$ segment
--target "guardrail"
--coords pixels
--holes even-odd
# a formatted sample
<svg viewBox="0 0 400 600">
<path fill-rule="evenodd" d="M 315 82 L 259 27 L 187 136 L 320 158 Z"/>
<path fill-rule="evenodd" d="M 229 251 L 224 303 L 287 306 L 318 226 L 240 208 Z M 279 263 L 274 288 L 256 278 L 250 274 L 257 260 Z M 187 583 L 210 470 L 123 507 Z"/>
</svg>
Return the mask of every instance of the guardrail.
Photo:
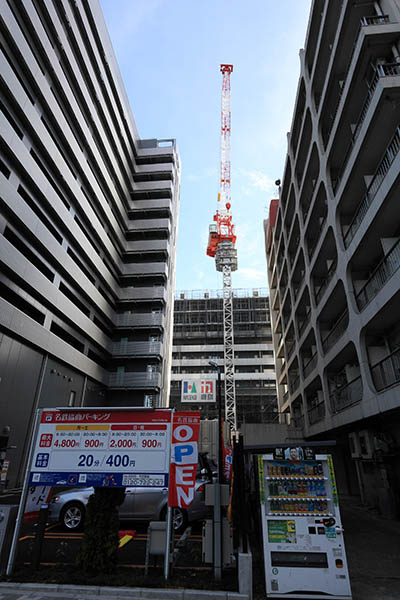
<svg viewBox="0 0 400 600">
<path fill-rule="evenodd" d="M 325 403 L 322 399 L 322 401 L 308 409 L 308 421 L 310 425 L 312 425 L 324 419 L 325 415 Z"/>
<path fill-rule="evenodd" d="M 365 194 L 357 208 L 347 231 L 343 238 L 346 249 L 349 246 L 354 236 L 367 213 L 369 208 L 373 201 L 381 184 L 400 150 L 400 127 L 398 127 L 391 141 L 388 146 L 380 163 L 369 185 Z"/>
<path fill-rule="evenodd" d="M 345 332 L 348 325 L 348 310 L 346 309 L 331 328 L 329 333 L 322 341 L 322 346 L 325 354 L 333 347 L 336 342 L 343 334 Z"/>
<path fill-rule="evenodd" d="M 400 348 L 394 351 L 382 360 L 370 368 L 373 381 L 377 391 L 381 391 L 395 384 L 400 383 Z"/>
<path fill-rule="evenodd" d="M 344 386 L 335 390 L 334 392 L 329 395 L 331 410 L 335 414 L 347 408 L 356 404 L 362 400 L 363 386 L 362 387 L 361 375 Z"/>
<path fill-rule="evenodd" d="M 400 266 L 400 239 L 394 245 L 388 253 L 384 257 L 375 269 L 366 283 L 356 296 L 356 300 L 359 310 L 363 310 L 384 286 L 389 279 L 396 273 Z"/>
</svg>

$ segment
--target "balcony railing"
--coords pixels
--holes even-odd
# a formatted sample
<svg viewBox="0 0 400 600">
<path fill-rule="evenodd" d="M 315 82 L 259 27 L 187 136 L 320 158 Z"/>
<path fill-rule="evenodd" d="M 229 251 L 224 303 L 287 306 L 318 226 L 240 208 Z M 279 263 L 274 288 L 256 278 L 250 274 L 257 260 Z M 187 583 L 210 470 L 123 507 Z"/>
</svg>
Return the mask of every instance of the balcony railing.
<svg viewBox="0 0 400 600">
<path fill-rule="evenodd" d="M 293 380 L 289 380 L 289 390 L 292 395 L 297 389 L 298 389 L 300 381 L 300 377 L 297 375 Z"/>
<path fill-rule="evenodd" d="M 340 168 L 333 183 L 334 192 L 335 192 L 340 181 L 353 148 L 358 137 L 365 119 L 379 81 L 381 78 L 400 75 L 400 63 L 387 63 L 387 64 L 376 65 L 376 71 L 368 90 L 366 98 L 355 127 L 351 140 Z"/>
<path fill-rule="evenodd" d="M 305 315 L 303 321 L 300 322 L 298 326 L 298 332 L 299 338 L 300 338 L 305 329 L 310 322 L 310 318 L 311 310 L 310 308 Z"/>
<path fill-rule="evenodd" d="M 289 359 L 292 355 L 294 351 L 295 347 L 295 343 L 293 342 L 291 346 L 290 345 L 287 351 L 287 358 L 289 361 Z"/>
<path fill-rule="evenodd" d="M 325 403 L 322 399 L 322 401 L 308 409 L 308 420 L 310 425 L 312 425 L 324 419 L 325 415 Z"/>
<path fill-rule="evenodd" d="M 362 17 L 358 31 L 356 36 L 354 42 L 343 78 L 342 84 L 338 98 L 334 108 L 331 114 L 331 120 L 326 135 L 326 139 L 328 140 L 333 127 L 340 102 L 343 93 L 354 54 L 357 44 L 360 32 L 363 27 L 373 25 L 379 25 L 386 24 L 390 22 L 388 15 L 383 15 L 381 16 L 375 15 L 372 16 Z"/>
<path fill-rule="evenodd" d="M 296 416 L 292 416 L 291 421 L 295 427 L 301 428 L 303 429 L 305 424 L 305 420 L 304 415 L 294 415 Z"/>
<path fill-rule="evenodd" d="M 154 286 L 152 287 L 125 287 L 120 289 L 119 295 L 121 300 L 142 300 L 154 300 L 158 299 L 166 301 L 167 299 L 167 293 L 165 288 L 161 286 Z"/>
<path fill-rule="evenodd" d="M 400 150 L 400 127 L 398 127 L 391 141 L 386 150 L 379 166 L 375 173 L 369 186 L 355 213 L 347 231 L 344 237 L 344 243 L 347 249 L 367 213 L 369 208 L 372 203 L 381 184 Z"/>
<path fill-rule="evenodd" d="M 161 387 L 161 374 L 157 372 L 119 372 L 115 373 L 109 373 L 108 386 L 111 388 L 144 389 L 152 389 Z"/>
<path fill-rule="evenodd" d="M 127 313 L 117 314 L 115 320 L 115 327 L 160 327 L 162 324 L 165 316 L 161 313 L 152 313 Z"/>
<path fill-rule="evenodd" d="M 316 351 L 313 355 L 304 366 L 303 369 L 303 377 L 306 378 L 315 368 L 317 364 L 318 359 L 318 355 Z"/>
<path fill-rule="evenodd" d="M 364 26 L 376 25 L 385 24 L 390 22 L 389 17 L 388 15 L 374 15 L 370 16 L 365 16 L 361 18 L 361 25 Z"/>
<path fill-rule="evenodd" d="M 400 241 L 399 239 L 374 270 L 371 276 L 363 287 L 356 296 L 356 299 L 359 310 L 363 310 L 385 285 L 388 280 L 396 273 L 400 266 Z"/>
<path fill-rule="evenodd" d="M 399 348 L 378 363 L 371 367 L 371 373 L 374 384 L 377 391 L 381 391 L 395 384 L 400 383 L 400 348 Z"/>
<path fill-rule="evenodd" d="M 339 338 L 343 335 L 347 328 L 348 324 L 348 310 L 346 309 L 339 318 L 334 324 L 330 330 L 329 334 L 322 340 L 322 346 L 325 353 L 327 353 L 333 346 Z"/>
<path fill-rule="evenodd" d="M 329 395 L 331 410 L 335 414 L 347 408 L 356 404 L 362 400 L 362 394 L 363 390 L 361 377 L 358 377 L 342 387 L 337 389 Z"/>
<path fill-rule="evenodd" d="M 161 355 L 162 347 L 161 342 L 157 341 L 126 341 L 128 342 L 122 341 L 118 342 L 114 342 L 112 345 L 111 351 L 114 356 L 125 356 L 132 355 L 134 356 L 141 355 L 145 356 L 150 355 Z"/>
<path fill-rule="evenodd" d="M 325 278 L 320 286 L 316 288 L 315 293 L 315 300 L 317 305 L 318 305 L 331 280 L 336 270 L 337 265 L 337 261 L 336 258 L 330 267 Z"/>
</svg>

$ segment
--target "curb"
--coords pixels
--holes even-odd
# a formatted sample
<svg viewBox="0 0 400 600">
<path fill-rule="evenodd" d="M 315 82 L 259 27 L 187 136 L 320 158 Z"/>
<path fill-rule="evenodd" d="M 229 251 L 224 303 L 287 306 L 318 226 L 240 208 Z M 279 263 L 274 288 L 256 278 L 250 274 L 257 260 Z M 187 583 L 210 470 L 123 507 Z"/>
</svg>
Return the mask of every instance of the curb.
<svg viewBox="0 0 400 600">
<path fill-rule="evenodd" d="M 140 600 L 144 599 L 155 600 L 249 600 L 247 595 L 235 592 L 208 590 L 180 589 L 146 588 L 113 587 L 99 586 L 84 586 L 34 583 L 18 583 L 0 582 L 0 594 L 13 590 L 20 592 L 33 593 L 39 593 L 64 592 L 73 596 L 77 594 L 82 598 L 82 594 L 89 597 L 98 596 L 117 597 L 121 597 L 133 600 Z"/>
</svg>

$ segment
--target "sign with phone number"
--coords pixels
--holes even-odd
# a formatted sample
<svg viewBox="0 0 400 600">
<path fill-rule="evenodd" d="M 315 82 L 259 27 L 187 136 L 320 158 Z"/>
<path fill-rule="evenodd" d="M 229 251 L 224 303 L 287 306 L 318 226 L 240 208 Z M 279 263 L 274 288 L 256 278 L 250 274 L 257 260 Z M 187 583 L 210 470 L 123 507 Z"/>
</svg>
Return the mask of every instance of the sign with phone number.
<svg viewBox="0 0 400 600">
<path fill-rule="evenodd" d="M 114 487 L 129 486 L 164 487 L 168 485 L 171 429 L 171 410 L 131 411 L 77 409 L 73 410 L 43 409 L 38 434 L 35 442 L 29 482 L 30 486 L 45 485 Z"/>
</svg>

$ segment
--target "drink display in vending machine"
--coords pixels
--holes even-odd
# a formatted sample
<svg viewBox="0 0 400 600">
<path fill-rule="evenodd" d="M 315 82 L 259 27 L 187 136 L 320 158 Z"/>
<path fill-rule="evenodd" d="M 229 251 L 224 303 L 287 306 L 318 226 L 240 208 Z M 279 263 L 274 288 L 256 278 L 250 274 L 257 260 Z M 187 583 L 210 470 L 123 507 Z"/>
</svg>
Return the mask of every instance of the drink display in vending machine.
<svg viewBox="0 0 400 600">
<path fill-rule="evenodd" d="M 331 455 L 314 455 L 311 448 L 277 448 L 273 454 L 259 456 L 259 476 L 267 598 L 282 597 L 323 599 L 328 597 L 332 600 L 352 600 L 351 592 L 333 463 Z"/>
</svg>

